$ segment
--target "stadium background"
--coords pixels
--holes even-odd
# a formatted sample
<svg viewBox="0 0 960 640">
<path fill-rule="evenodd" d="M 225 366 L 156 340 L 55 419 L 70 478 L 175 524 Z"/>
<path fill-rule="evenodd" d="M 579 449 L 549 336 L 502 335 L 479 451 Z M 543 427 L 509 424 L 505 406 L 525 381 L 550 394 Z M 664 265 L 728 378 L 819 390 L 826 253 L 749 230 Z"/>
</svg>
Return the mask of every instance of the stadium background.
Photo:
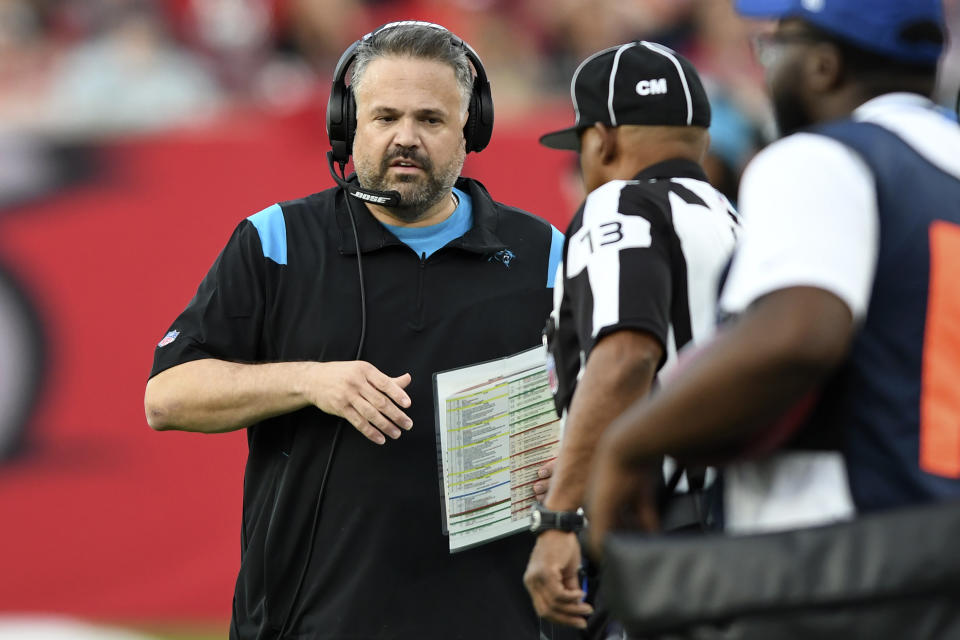
<svg viewBox="0 0 960 640">
<path fill-rule="evenodd" d="M 538 147 L 538 134 L 570 123 L 568 81 L 578 61 L 597 49 L 638 37 L 666 43 L 690 57 L 705 76 L 715 107 L 710 174 L 733 194 L 744 163 L 773 135 L 760 72 L 751 55 L 748 25 L 734 17 L 728 0 L 171 0 L 0 0 L 0 638 L 225 638 L 239 550 L 240 495 L 245 449 L 244 433 L 211 436 L 151 432 L 143 418 L 142 395 L 155 344 L 186 302 L 238 220 L 273 203 L 333 186 L 323 158 L 328 147 L 323 122 L 330 75 L 340 52 L 361 34 L 392 19 L 425 19 L 446 25 L 478 49 L 491 79 L 496 108 L 494 140 L 485 152 L 469 156 L 464 173 L 482 180 L 496 198 L 539 214 L 563 229 L 581 197 L 574 156 Z M 952 107 L 960 84 L 960 46 L 946 56 L 938 99 Z M 952 30 L 960 40 L 960 0 L 946 0 Z"/>
</svg>

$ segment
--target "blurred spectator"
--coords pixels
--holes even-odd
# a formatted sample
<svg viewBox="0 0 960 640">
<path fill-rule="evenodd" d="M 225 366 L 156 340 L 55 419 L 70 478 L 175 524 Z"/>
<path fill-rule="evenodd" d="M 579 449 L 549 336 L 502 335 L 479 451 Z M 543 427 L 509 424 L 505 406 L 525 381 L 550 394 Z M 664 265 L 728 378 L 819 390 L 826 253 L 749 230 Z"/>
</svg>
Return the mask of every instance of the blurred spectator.
<svg viewBox="0 0 960 640">
<path fill-rule="evenodd" d="M 46 35 L 47 15 L 40 3 L 29 0 L 0 0 L 0 97 L 0 131 L 6 131 L 33 117 L 37 105 L 45 98 L 46 82 L 52 62 L 54 49 Z"/>
<path fill-rule="evenodd" d="M 274 39 L 274 13 L 271 0 L 189 0 L 185 8 L 183 29 L 189 42 L 208 57 L 221 83 L 230 90 L 242 92 L 251 85 L 252 81 L 267 62 Z"/>
<path fill-rule="evenodd" d="M 464 20 L 463 31 L 459 34 L 473 44 L 481 56 L 488 74 L 497 80 L 491 86 L 498 118 L 502 121 L 518 115 L 523 116 L 543 105 L 544 98 L 549 92 L 549 60 L 544 57 L 538 43 L 536 24 L 521 3 L 497 2 L 493 0 L 460 0 L 459 4 L 465 7 L 460 13 L 469 20 Z"/>
<path fill-rule="evenodd" d="M 651 39 L 666 43 L 688 57 L 712 80 L 716 117 L 711 132 L 714 142 L 707 169 L 718 188 L 732 197 L 745 160 L 773 134 L 762 74 L 750 48 L 748 25 L 737 17 L 726 0 L 87 0 L 0 0 L 0 133 L 7 132 L 5 157 L 8 174 L 18 156 L 30 161 L 29 143 L 10 139 L 9 131 L 51 133 L 83 138 L 204 122 L 227 107 L 251 107 L 291 112 L 322 101 L 330 70 L 354 34 L 390 21 L 405 19 L 438 21 L 474 44 L 484 60 L 491 82 L 501 123 L 529 114 L 567 95 L 575 64 L 589 53 L 631 39 Z M 960 82 L 960 45 L 954 44 L 944 63 L 937 100 L 953 107 Z M 949 25 L 958 32 L 960 0 L 945 0 Z"/>
<path fill-rule="evenodd" d="M 295 110 L 302 107 L 319 94 L 325 95 L 332 72 L 342 52 L 353 40 L 354 33 L 370 28 L 368 14 L 357 0 L 275 0 L 273 49 L 270 56 L 261 67 L 250 89 L 258 103 L 272 109 Z"/>
<path fill-rule="evenodd" d="M 287 0 L 280 28 L 288 46 L 301 57 L 312 68 L 318 70 L 325 75 L 329 75 L 345 48 L 352 43 L 358 30 L 372 29 L 375 25 L 370 24 L 369 13 L 361 3 L 354 0 Z"/>
<path fill-rule="evenodd" d="M 941 69 L 936 97 L 939 103 L 950 107 L 956 110 L 960 110 L 960 0 L 944 0 L 944 7 L 947 26 L 951 36 L 948 40 L 948 47 L 941 64 Z"/>
<path fill-rule="evenodd" d="M 729 95 L 721 86 L 708 83 L 712 112 L 712 121 L 709 129 L 710 137 L 710 147 L 704 162 L 704 168 L 712 185 L 727 197 L 732 203 L 736 203 L 739 186 L 740 176 L 747 163 L 762 145 L 761 129 L 758 123 L 751 119 L 739 105 L 733 96 Z"/>
<path fill-rule="evenodd" d="M 53 73 L 45 117 L 48 125 L 54 129 L 79 134 L 92 134 L 157 128 L 174 124 L 203 121 L 213 114 L 219 99 L 219 89 L 213 78 L 202 66 L 196 56 L 176 47 L 170 38 L 162 17 L 152 4 L 142 0 L 104 0 L 90 4 L 90 17 L 98 34 L 68 52 Z"/>
<path fill-rule="evenodd" d="M 678 49 L 694 0 L 529 0 L 532 9 L 546 32 L 545 53 L 552 65 L 552 88 L 561 92 L 568 90 L 569 81 L 578 63 L 593 52 L 633 39 L 649 39 Z"/>
</svg>

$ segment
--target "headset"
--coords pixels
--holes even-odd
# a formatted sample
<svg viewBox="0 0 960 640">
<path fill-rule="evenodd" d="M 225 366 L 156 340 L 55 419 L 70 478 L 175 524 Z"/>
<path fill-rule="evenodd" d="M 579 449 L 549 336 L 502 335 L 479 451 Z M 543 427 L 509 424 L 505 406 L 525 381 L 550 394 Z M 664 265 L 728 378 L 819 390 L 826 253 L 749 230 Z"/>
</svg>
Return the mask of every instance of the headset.
<svg viewBox="0 0 960 640">
<path fill-rule="evenodd" d="M 352 147 L 356 126 L 356 105 L 352 90 L 345 83 L 347 72 L 355 59 L 357 50 L 361 44 L 375 38 L 383 32 L 397 27 L 418 26 L 433 28 L 449 34 L 452 45 L 463 50 L 476 72 L 468 109 L 468 118 L 464 128 L 467 152 L 483 150 L 488 144 L 492 135 L 494 110 L 489 82 L 483 65 L 476 51 L 463 40 L 443 27 L 434 23 L 417 21 L 401 21 L 386 24 L 369 33 L 349 46 L 341 56 L 336 66 L 326 114 L 326 128 L 336 163 L 346 164 L 352 153 Z"/>
<path fill-rule="evenodd" d="M 338 163 L 342 175 L 351 155 L 356 126 L 356 104 L 352 89 L 346 83 L 347 72 L 355 60 L 357 49 L 365 42 L 390 29 L 407 26 L 419 26 L 433 28 L 448 34 L 452 45 L 463 50 L 474 69 L 475 77 L 468 107 L 468 117 L 463 130 L 467 152 L 479 152 L 488 145 L 493 132 L 494 110 L 489 81 L 480 57 L 470 45 L 441 25 L 420 21 L 400 21 L 382 25 L 349 46 L 341 56 L 336 66 L 326 112 L 326 129 L 332 149 L 327 155 L 331 174 L 336 182 L 353 197 L 364 201 L 389 207 L 400 205 L 400 194 L 395 191 L 381 191 L 365 189 L 336 174 L 333 163 Z"/>
<path fill-rule="evenodd" d="M 360 334 L 355 359 L 360 361 L 365 341 L 366 319 L 366 303 L 362 259 L 357 228 L 351 200 L 355 199 L 393 208 L 400 204 L 400 193 L 396 191 L 383 191 L 361 188 L 358 183 L 343 176 L 346 165 L 352 153 L 353 140 L 356 128 L 356 105 L 352 90 L 346 84 L 346 74 L 356 57 L 356 50 L 361 44 L 388 29 L 405 26 L 421 26 L 433 28 L 448 34 L 452 45 L 463 49 L 476 73 L 468 110 L 468 117 L 464 130 L 467 152 L 484 150 L 490 140 L 493 128 L 493 103 L 488 79 L 480 58 L 468 44 L 445 28 L 433 23 L 417 21 L 400 21 L 386 24 L 367 34 L 349 46 L 341 56 L 336 66 L 326 114 L 326 128 L 332 149 L 327 155 L 331 177 L 347 192 L 346 204 L 356 246 L 361 314 Z M 317 493 L 306 558 L 301 569 L 290 605 L 284 617 L 278 636 L 283 637 L 292 621 L 312 555 L 326 484 L 345 419 L 339 419 L 334 433 L 326 464 Z M 339 164 L 341 175 L 337 175 L 333 163 Z"/>
</svg>

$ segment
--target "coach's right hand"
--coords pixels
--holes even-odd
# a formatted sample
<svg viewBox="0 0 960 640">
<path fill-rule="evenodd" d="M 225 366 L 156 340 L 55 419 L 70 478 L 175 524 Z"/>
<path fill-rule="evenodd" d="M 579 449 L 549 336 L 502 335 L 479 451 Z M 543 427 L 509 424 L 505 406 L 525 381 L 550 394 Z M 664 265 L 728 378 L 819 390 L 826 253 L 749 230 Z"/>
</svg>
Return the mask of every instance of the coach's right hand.
<svg viewBox="0 0 960 640">
<path fill-rule="evenodd" d="M 412 382 L 409 374 L 391 378 L 366 361 L 323 362 L 306 361 L 247 364 L 207 358 L 182 363 L 158 373 L 148 381 L 144 401 L 147 422 L 155 430 L 178 430 L 211 433 L 227 432 L 248 427 L 269 418 L 313 405 L 327 413 L 345 418 L 366 437 L 377 444 L 385 444 L 386 436 L 395 439 L 412 427 L 412 420 L 401 410 L 410 407 L 411 401 L 404 389 Z"/>
<path fill-rule="evenodd" d="M 385 435 L 393 439 L 399 438 L 403 430 L 409 430 L 413 425 L 412 421 L 399 407 L 408 408 L 412 402 L 404 390 L 412 382 L 409 372 L 397 377 L 389 377 L 367 361 L 345 361 L 341 362 L 315 362 L 309 370 L 302 393 L 314 405 L 326 413 L 343 417 L 368 439 L 380 445 L 385 443 Z"/>
</svg>

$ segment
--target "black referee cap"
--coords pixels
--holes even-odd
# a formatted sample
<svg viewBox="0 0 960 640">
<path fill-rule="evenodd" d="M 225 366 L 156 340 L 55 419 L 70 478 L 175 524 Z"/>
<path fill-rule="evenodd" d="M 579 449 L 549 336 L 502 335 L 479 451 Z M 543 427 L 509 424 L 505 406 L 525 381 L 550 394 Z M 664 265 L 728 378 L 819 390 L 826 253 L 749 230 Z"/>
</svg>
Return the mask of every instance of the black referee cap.
<svg viewBox="0 0 960 640">
<path fill-rule="evenodd" d="M 543 135 L 539 141 L 549 148 L 580 151 L 579 133 L 598 122 L 611 126 L 627 125 L 690 126 L 709 127 L 711 118 L 710 104 L 696 69 L 687 59 L 663 45 L 645 41 L 635 41 L 600 51 L 585 59 L 575 71 L 571 84 L 571 95 L 576 116 L 576 123 L 572 127 Z"/>
</svg>

